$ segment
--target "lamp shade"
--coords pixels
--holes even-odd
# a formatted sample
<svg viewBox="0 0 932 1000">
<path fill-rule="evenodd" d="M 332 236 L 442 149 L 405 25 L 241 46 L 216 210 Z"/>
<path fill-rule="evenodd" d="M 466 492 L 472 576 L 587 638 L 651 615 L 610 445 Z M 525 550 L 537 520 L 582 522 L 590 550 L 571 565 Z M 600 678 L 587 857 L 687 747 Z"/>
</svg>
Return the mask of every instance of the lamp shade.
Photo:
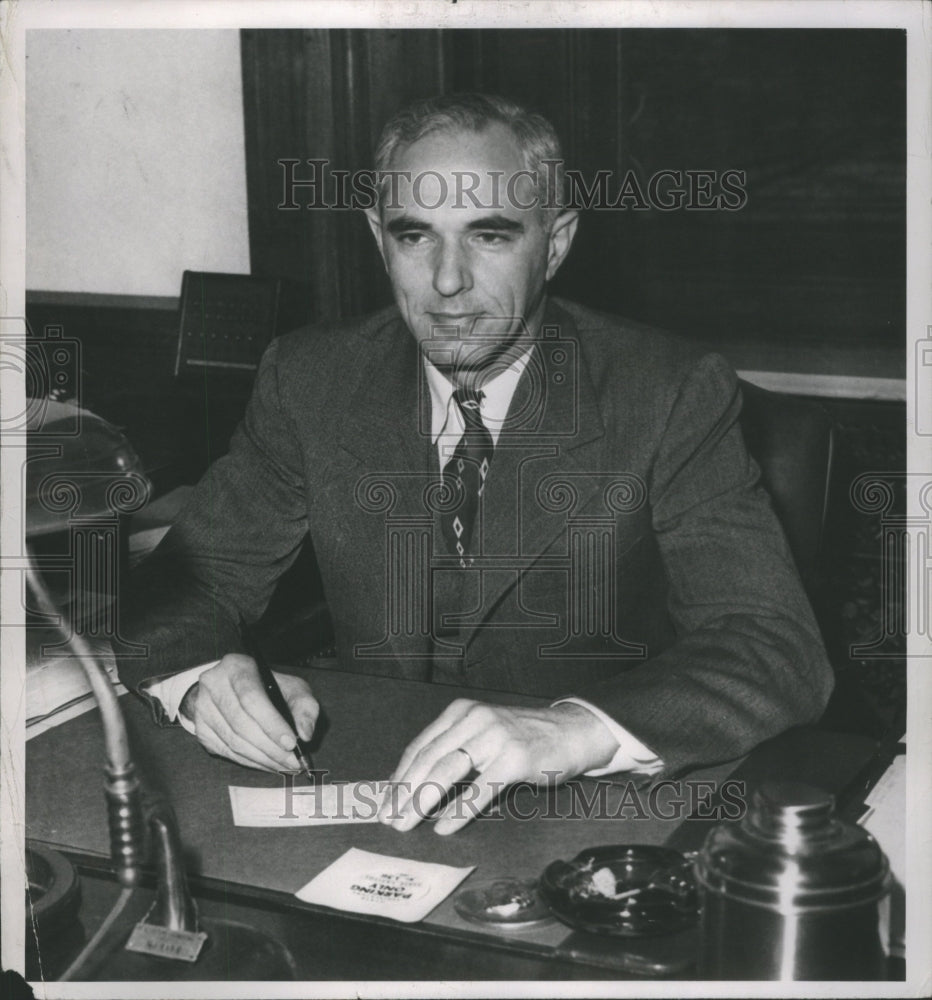
<svg viewBox="0 0 932 1000">
<path fill-rule="evenodd" d="M 147 503 L 151 487 L 138 456 L 121 430 L 100 417 L 69 402 L 47 399 L 40 406 L 30 407 L 29 431 L 24 503 L 26 537 L 30 538 L 66 530 L 70 519 L 130 514 Z"/>
</svg>

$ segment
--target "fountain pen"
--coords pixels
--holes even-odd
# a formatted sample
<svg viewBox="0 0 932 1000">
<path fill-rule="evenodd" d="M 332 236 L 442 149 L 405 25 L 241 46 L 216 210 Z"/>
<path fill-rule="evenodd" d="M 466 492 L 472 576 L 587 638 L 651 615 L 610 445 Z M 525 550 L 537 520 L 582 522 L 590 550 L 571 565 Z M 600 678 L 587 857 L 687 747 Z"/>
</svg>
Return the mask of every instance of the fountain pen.
<svg viewBox="0 0 932 1000">
<path fill-rule="evenodd" d="M 295 735 L 296 743 L 293 751 L 300 766 L 312 784 L 317 784 L 313 773 L 311 757 L 307 748 L 308 744 L 300 737 L 292 714 L 275 676 L 271 668 L 253 638 L 246 631 L 244 638 L 247 653 L 255 660 L 263 686 L 273 706 L 282 717 Z"/>
</svg>

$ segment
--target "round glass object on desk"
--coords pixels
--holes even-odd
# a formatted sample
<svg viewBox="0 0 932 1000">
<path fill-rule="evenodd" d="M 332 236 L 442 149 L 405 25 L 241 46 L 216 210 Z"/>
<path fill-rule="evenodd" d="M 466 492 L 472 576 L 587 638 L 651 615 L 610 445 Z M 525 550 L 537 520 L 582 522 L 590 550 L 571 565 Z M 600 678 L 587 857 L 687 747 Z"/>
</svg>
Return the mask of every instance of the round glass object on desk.
<svg viewBox="0 0 932 1000">
<path fill-rule="evenodd" d="M 49 399 L 30 409 L 27 426 L 30 457 L 26 470 L 26 534 L 29 539 L 68 530 L 69 522 L 75 518 L 116 517 L 134 512 L 144 506 L 149 496 L 150 485 L 138 456 L 121 430 L 100 417 L 71 403 Z"/>
<path fill-rule="evenodd" d="M 478 883 L 462 890 L 455 896 L 454 905 L 457 913 L 467 921 L 493 927 L 502 931 L 518 931 L 540 926 L 553 921 L 553 917 L 547 905 L 539 895 L 537 881 L 514 878 L 501 878 Z"/>
<path fill-rule="evenodd" d="M 55 979 L 84 942 L 84 930 L 78 918 L 80 902 L 80 883 L 74 866 L 61 854 L 42 845 L 27 841 L 25 856 L 27 881 L 26 892 L 26 927 L 25 942 L 26 978 L 33 981 Z"/>
<path fill-rule="evenodd" d="M 644 845 L 619 845 L 588 848 L 569 861 L 555 861 L 547 867 L 541 880 L 541 894 L 560 920 L 578 929 L 604 935 L 636 937 L 665 934 L 682 930 L 696 923 L 698 918 L 698 901 L 690 856 L 668 848 Z"/>
<path fill-rule="evenodd" d="M 29 401 L 27 423 L 29 460 L 26 464 L 25 505 L 25 531 L 37 570 L 44 578 L 56 605 L 64 611 L 77 629 L 86 624 L 93 635 L 105 628 L 121 572 L 127 565 L 127 540 L 123 519 L 144 507 L 152 489 L 139 457 L 120 429 L 72 402 L 44 399 Z"/>
</svg>

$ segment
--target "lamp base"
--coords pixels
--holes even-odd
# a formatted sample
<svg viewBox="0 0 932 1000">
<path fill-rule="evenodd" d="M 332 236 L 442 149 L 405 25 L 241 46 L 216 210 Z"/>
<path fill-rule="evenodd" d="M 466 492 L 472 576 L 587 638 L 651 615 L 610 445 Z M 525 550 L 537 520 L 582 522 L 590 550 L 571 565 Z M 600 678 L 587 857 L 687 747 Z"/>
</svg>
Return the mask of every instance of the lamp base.
<svg viewBox="0 0 932 1000">
<path fill-rule="evenodd" d="M 297 974 L 294 961 L 288 949 L 272 937 L 245 924 L 221 919 L 203 919 L 200 928 L 209 935 L 197 960 L 192 962 L 163 958 L 126 950 L 124 938 L 119 948 L 106 956 L 98 965 L 94 965 L 81 977 L 82 981 L 293 981 Z"/>
<path fill-rule="evenodd" d="M 69 961 L 69 955 L 77 952 L 84 943 L 85 933 L 79 918 L 81 897 L 79 876 L 70 861 L 58 852 L 27 840 L 25 856 L 27 878 L 25 952 L 26 978 L 31 981 L 55 978 L 63 972 Z"/>
</svg>

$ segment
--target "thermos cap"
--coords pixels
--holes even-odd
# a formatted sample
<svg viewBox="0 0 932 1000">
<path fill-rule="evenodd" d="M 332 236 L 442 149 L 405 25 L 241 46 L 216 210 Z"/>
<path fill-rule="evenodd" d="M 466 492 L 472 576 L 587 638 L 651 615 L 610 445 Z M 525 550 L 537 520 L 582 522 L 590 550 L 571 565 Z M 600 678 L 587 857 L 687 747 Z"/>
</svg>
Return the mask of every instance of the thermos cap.
<svg viewBox="0 0 932 1000">
<path fill-rule="evenodd" d="M 696 863 L 696 876 L 706 890 L 784 912 L 857 905 L 883 897 L 889 888 L 889 870 L 886 858 L 873 838 L 861 827 L 845 822 L 834 815 L 834 797 L 810 786 L 793 782 L 766 782 L 754 794 L 746 816 L 740 823 L 721 824 L 710 833 Z"/>
<path fill-rule="evenodd" d="M 834 796 L 799 782 L 771 781 L 763 784 L 754 794 L 752 809 L 750 814 L 761 833 L 771 832 L 778 839 L 792 829 L 816 830 L 820 828 L 826 828 L 834 810 Z"/>
</svg>

